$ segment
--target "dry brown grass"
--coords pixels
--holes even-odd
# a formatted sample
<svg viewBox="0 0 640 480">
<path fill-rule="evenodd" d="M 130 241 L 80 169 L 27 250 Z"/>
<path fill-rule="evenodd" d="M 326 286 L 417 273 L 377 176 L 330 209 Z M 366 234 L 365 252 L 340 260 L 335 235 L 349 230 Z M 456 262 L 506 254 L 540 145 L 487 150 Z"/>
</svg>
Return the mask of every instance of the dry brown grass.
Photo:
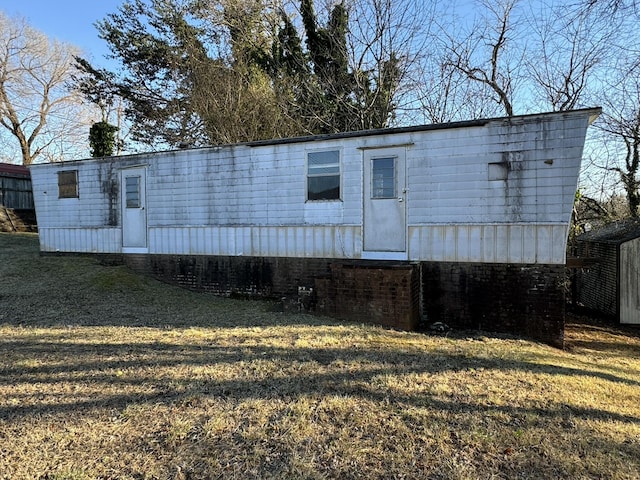
<svg viewBox="0 0 640 480">
<path fill-rule="evenodd" d="M 87 258 L 39 257 L 34 236 L 1 234 L 0 243 L 0 479 L 102 479 L 441 479 L 640 478 L 640 338 L 637 330 L 627 332 L 604 325 L 577 323 L 569 327 L 567 352 L 521 339 L 485 336 L 475 333 L 452 338 L 398 332 L 303 315 L 272 314 L 264 303 L 229 300 L 185 291 L 136 276 L 121 267 L 104 267 Z"/>
</svg>

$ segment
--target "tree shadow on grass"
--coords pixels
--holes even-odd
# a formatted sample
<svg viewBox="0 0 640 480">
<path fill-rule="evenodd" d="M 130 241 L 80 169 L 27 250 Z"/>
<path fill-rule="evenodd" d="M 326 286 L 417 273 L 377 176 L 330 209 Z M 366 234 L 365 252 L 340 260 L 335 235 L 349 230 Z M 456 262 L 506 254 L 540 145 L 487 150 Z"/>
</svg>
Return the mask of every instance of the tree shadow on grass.
<svg viewBox="0 0 640 480">
<path fill-rule="evenodd" d="M 450 419 L 449 443 L 462 451 L 475 449 L 468 434 L 478 428 L 476 419 L 493 418 L 506 423 L 506 430 L 519 428 L 516 424 L 538 430 L 573 419 L 640 425 L 640 418 L 634 415 L 552 401 L 490 403 L 484 398 L 456 392 L 435 393 L 429 388 L 400 389 L 385 381 L 390 378 L 413 380 L 413 376 L 434 376 L 470 372 L 531 373 L 565 378 L 590 377 L 609 384 L 621 384 L 631 389 L 640 389 L 639 381 L 587 368 L 582 369 L 509 359 L 473 357 L 444 351 L 417 352 L 401 348 L 380 348 L 347 344 L 349 329 L 330 329 L 340 347 L 318 348 L 290 345 L 279 347 L 267 344 L 276 341 L 274 330 L 266 329 L 248 340 L 260 339 L 261 343 L 225 345 L 214 336 L 171 339 L 172 331 L 157 341 L 132 341 L 124 338 L 102 343 L 93 329 L 75 328 L 7 338 L 0 342 L 0 390 L 9 394 L 0 399 L 0 436 L 2 426 L 43 419 L 50 423 L 57 417 L 63 424 L 71 418 L 106 418 L 126 418 L 137 415 L 135 406 L 154 413 L 159 405 L 172 412 L 193 409 L 189 415 L 199 424 L 189 427 L 204 429 L 207 421 L 208 407 L 251 405 L 265 402 L 286 410 L 286 406 L 311 399 L 318 405 L 326 398 L 354 399 L 402 414 L 403 422 L 410 428 L 425 422 L 424 411 Z M 198 454 L 187 450 L 225 457 L 225 444 L 208 435 L 181 445 L 171 439 L 171 424 L 166 419 L 150 425 L 143 435 L 124 436 L 119 440 L 122 451 L 155 452 L 167 462 L 191 462 L 192 472 L 203 472 L 201 478 L 210 478 L 212 470 L 191 460 Z M 293 459 L 304 451 L 279 437 L 264 444 L 274 426 L 264 425 L 264 436 L 254 440 L 240 431 L 233 440 L 248 450 L 256 449 L 260 464 L 255 474 L 240 472 L 227 478 L 297 478 L 290 474 Z M 527 468 L 549 478 L 569 469 L 566 457 L 549 455 L 541 445 L 539 452 L 533 447 L 522 455 L 545 457 L 546 471 L 540 472 L 540 463 L 534 462 Z M 640 444 L 600 440 L 599 448 L 632 458 L 640 458 Z M 458 478 L 455 473 L 446 474 L 429 465 L 421 467 L 429 476 L 412 475 L 409 465 L 404 468 L 408 478 Z M 505 478 L 521 474 L 523 463 L 510 464 L 508 460 L 493 459 L 495 468 L 503 470 Z M 330 478 L 359 478 L 341 471 L 328 469 Z M 276 409 L 269 421 L 278 422 L 285 413 Z M 434 448 L 429 444 L 413 443 L 415 447 Z M 588 435 L 589 431 L 574 431 L 572 435 Z M 351 442 L 362 442 L 365 449 L 367 440 L 355 438 Z M 310 468 L 323 468 L 319 461 Z M 329 451 L 321 455 L 343 455 Z M 386 478 L 371 474 L 368 478 Z M 138 465 L 130 469 L 137 474 Z"/>
<path fill-rule="evenodd" d="M 480 413 L 495 411 L 511 414 L 533 414 L 543 417 L 555 417 L 567 413 L 559 407 L 545 408 L 487 405 L 472 402 L 446 401 L 428 393 L 405 395 L 376 383 L 376 379 L 392 376 L 401 377 L 417 374 L 436 374 L 479 370 L 487 371 L 522 372 L 567 377 L 587 377 L 640 389 L 640 381 L 600 371 L 549 365 L 523 361 L 480 358 L 441 353 L 428 354 L 366 348 L 322 348 L 255 346 L 220 346 L 215 344 L 139 343 L 97 344 L 79 342 L 58 341 L 52 336 L 47 340 L 22 339 L 1 341 L 0 355 L 6 358 L 20 358 L 27 361 L 4 365 L 0 370 L 0 386 L 11 392 L 13 387 L 37 385 L 42 387 L 41 398 L 46 398 L 56 390 L 75 391 L 58 387 L 65 384 L 90 387 L 88 391 L 97 393 L 95 398 L 74 400 L 73 393 L 44 402 L 20 400 L 11 404 L 0 405 L 0 418 L 6 420 L 27 415 L 76 413 L 96 407 L 121 409 L 133 402 L 172 402 L 194 395 L 239 399 L 293 398 L 303 396 L 344 395 L 375 401 L 393 401 L 409 405 L 459 411 L 463 409 Z M 244 378 L 216 380 L 207 374 L 178 382 L 167 373 L 173 368 L 236 368 L 242 364 Z M 593 408 L 571 407 L 571 413 L 576 417 L 640 424 L 640 418 Z M 267 363 L 272 366 L 253 377 L 251 370 L 252 362 Z"/>
</svg>

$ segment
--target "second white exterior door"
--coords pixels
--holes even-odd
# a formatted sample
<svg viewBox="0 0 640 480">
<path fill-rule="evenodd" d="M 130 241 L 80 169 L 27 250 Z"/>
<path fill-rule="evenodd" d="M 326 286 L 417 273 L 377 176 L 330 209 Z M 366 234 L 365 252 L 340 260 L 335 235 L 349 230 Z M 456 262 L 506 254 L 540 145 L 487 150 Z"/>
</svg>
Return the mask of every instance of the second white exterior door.
<svg viewBox="0 0 640 480">
<path fill-rule="evenodd" d="M 363 240 L 364 252 L 406 252 L 406 174 L 405 147 L 387 149 L 364 150 L 364 236 Z"/>
<path fill-rule="evenodd" d="M 121 194 L 122 216 L 122 235 L 123 249 L 147 249 L 146 186 L 146 169 L 142 167 L 123 170 L 121 176 Z"/>
</svg>

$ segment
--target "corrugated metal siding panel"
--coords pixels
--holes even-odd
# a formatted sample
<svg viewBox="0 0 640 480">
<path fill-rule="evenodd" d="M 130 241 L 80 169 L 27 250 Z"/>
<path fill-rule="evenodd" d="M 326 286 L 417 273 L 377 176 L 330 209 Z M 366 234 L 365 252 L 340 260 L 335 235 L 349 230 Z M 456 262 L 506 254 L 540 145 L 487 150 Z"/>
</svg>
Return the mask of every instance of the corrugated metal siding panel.
<svg viewBox="0 0 640 480">
<path fill-rule="evenodd" d="M 236 227 L 154 227 L 149 229 L 149 254 L 180 254 L 201 255 L 290 257 L 295 256 L 313 258 L 359 258 L 361 246 L 361 228 L 357 226 L 308 226 L 304 227 L 286 226 L 278 227 L 256 226 L 240 226 Z"/>
<path fill-rule="evenodd" d="M 565 225 L 533 225 L 527 224 L 515 225 L 495 224 L 493 225 L 434 225 L 409 227 L 409 260 L 421 261 L 470 262 L 497 263 L 526 263 L 565 264 L 566 230 Z"/>
<path fill-rule="evenodd" d="M 119 228 L 96 228 L 92 229 L 80 228 L 59 228 L 39 227 L 39 233 L 40 247 L 42 252 L 68 252 L 91 253 L 118 253 L 122 250 L 121 231 Z"/>
</svg>

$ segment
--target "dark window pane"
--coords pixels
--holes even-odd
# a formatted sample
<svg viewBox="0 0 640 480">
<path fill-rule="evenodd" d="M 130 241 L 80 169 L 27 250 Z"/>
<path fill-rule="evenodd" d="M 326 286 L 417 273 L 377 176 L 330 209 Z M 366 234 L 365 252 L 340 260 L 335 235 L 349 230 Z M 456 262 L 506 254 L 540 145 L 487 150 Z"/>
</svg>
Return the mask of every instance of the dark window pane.
<svg viewBox="0 0 640 480">
<path fill-rule="evenodd" d="M 308 180 L 308 200 L 336 200 L 340 198 L 340 176 L 338 175 L 331 176 L 309 177 Z"/>
<path fill-rule="evenodd" d="M 307 200 L 340 200 L 340 153 L 337 149 L 332 151 L 312 152 L 308 153 L 307 158 L 307 171 L 308 185 Z"/>
</svg>

